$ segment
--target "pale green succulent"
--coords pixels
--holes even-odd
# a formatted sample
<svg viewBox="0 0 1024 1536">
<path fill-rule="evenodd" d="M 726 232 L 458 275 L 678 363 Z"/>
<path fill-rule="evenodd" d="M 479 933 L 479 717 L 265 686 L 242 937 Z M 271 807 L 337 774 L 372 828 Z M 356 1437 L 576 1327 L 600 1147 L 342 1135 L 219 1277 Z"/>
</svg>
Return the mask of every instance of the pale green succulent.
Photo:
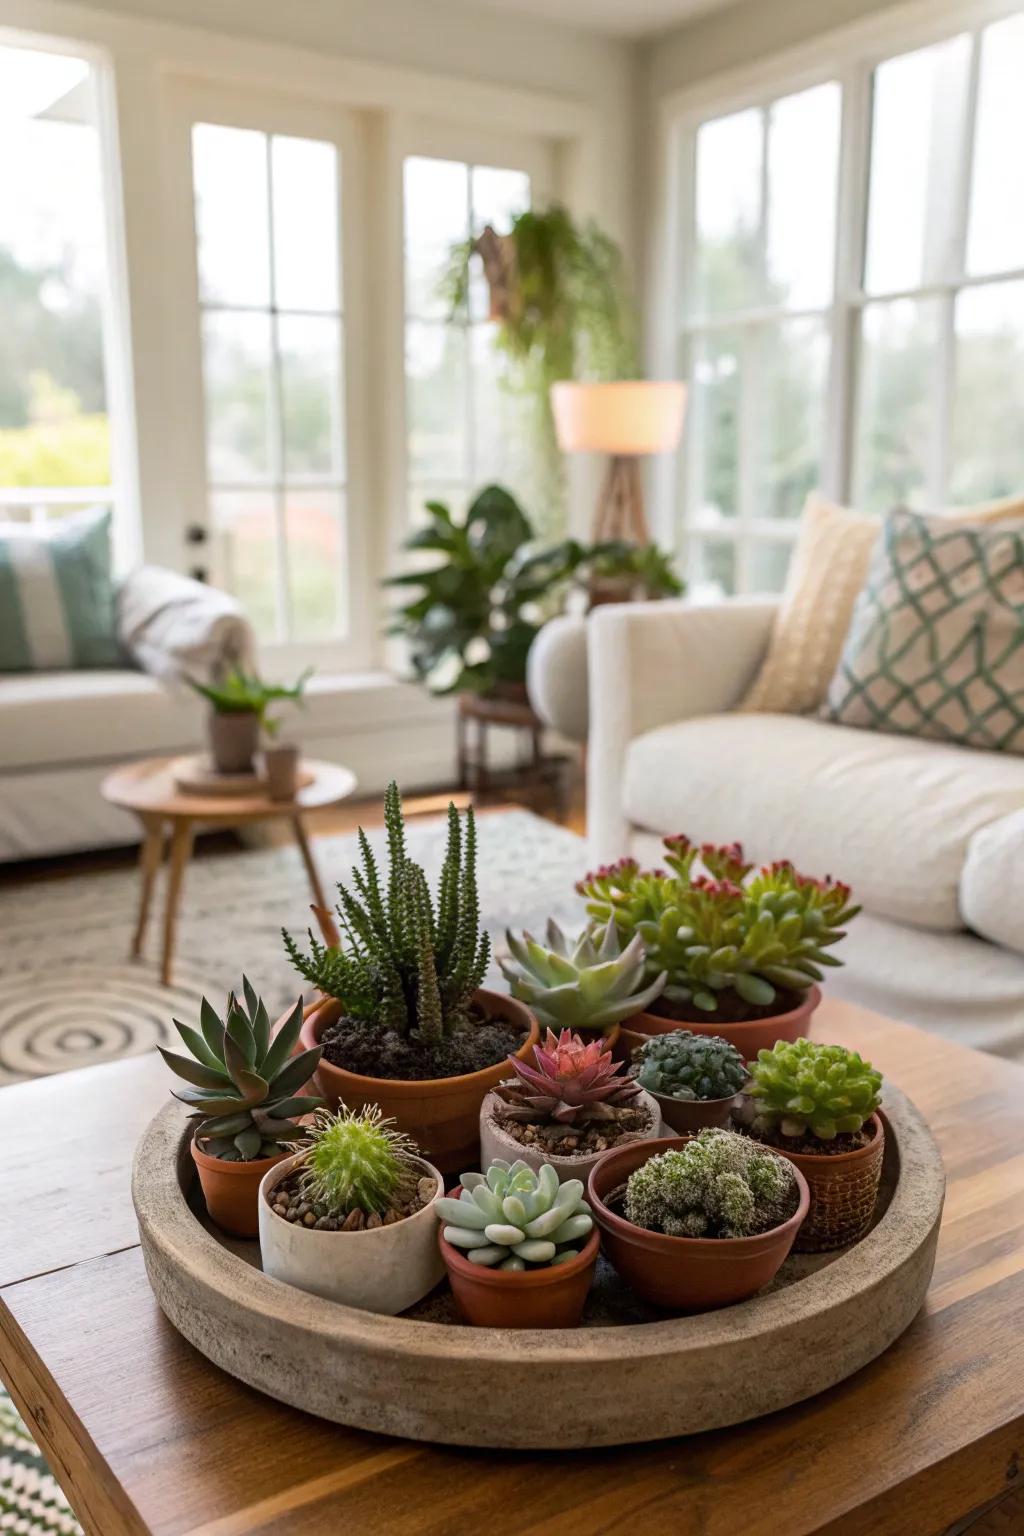
<svg viewBox="0 0 1024 1536">
<path fill-rule="evenodd" d="M 462 1190 L 457 1198 L 446 1197 L 436 1202 L 445 1240 L 462 1251 L 471 1263 L 513 1271 L 525 1270 L 529 1266 L 557 1266 L 577 1256 L 579 1249 L 571 1245 L 589 1236 L 593 1226 L 590 1208 L 583 1198 L 583 1183 L 576 1178 L 560 1184 L 553 1166 L 545 1163 L 537 1174 L 521 1159 L 511 1164 L 495 1158 L 485 1173 L 466 1173 L 461 1178 Z"/>
<path fill-rule="evenodd" d="M 787 1221 L 797 1207 L 799 1195 L 793 1166 L 780 1155 L 739 1134 L 717 1128 L 704 1130 L 683 1146 L 651 1157 L 628 1178 L 624 1214 L 635 1225 L 673 1237 L 729 1238 L 753 1236 Z"/>
<path fill-rule="evenodd" d="M 821 1140 L 832 1140 L 836 1135 L 858 1132 L 880 1104 L 882 1075 L 854 1051 L 801 1038 L 793 1042 L 780 1041 L 770 1050 L 762 1049 L 751 1066 L 752 1080 L 749 1091 L 756 1103 L 756 1128 L 776 1130 L 783 1136 L 800 1137 L 809 1133 Z"/>
<path fill-rule="evenodd" d="M 511 957 L 498 961 L 515 997 L 530 1007 L 542 1025 L 556 1029 L 605 1029 L 644 1010 L 662 991 L 666 977 L 663 971 L 644 986 L 646 956 L 642 939 L 636 935 L 622 950 L 616 925 L 607 924 L 599 947 L 587 930 L 572 944 L 552 918 L 546 928 L 547 948 L 525 931 L 520 938 L 507 930 L 506 938 Z"/>
</svg>

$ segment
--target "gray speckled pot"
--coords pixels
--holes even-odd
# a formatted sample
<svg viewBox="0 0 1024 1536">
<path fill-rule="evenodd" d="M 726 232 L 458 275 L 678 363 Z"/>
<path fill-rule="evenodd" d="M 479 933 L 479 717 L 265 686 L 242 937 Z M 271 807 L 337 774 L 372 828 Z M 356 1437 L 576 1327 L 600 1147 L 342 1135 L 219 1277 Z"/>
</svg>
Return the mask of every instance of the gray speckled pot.
<svg viewBox="0 0 1024 1536">
<path fill-rule="evenodd" d="M 485 1170 L 496 1157 L 511 1162 L 520 1159 L 537 1172 L 545 1161 L 555 1167 L 560 1183 L 578 1177 L 586 1184 L 589 1171 L 602 1153 L 578 1157 L 549 1157 L 522 1145 L 496 1122 L 494 1111 L 499 1101 L 493 1092 L 483 1100 L 480 1113 L 481 1168 Z M 650 1127 L 636 1140 L 653 1139 L 663 1135 L 661 1117 L 658 1106 L 650 1094 L 642 1090 L 640 1101 L 650 1114 Z"/>
</svg>

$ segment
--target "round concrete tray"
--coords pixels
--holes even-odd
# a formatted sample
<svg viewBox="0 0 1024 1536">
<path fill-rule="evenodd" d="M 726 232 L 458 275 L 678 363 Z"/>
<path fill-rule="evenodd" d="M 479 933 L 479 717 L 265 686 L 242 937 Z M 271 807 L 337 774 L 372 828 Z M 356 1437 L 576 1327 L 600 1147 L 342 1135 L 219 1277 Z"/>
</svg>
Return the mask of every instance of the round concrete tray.
<svg viewBox="0 0 1024 1536">
<path fill-rule="evenodd" d="M 531 1333 L 461 1326 L 446 1284 L 398 1319 L 374 1315 L 314 1297 L 261 1274 L 258 1245 L 229 1239 L 207 1225 L 189 1154 L 183 1107 L 172 1101 L 155 1117 L 138 1146 L 133 1173 L 133 1195 L 147 1269 L 159 1305 L 178 1330 L 216 1365 L 275 1398 L 338 1423 L 438 1443 L 511 1448 L 585 1447 L 678 1436 L 744 1421 L 810 1397 L 853 1373 L 887 1348 L 910 1323 L 922 1303 L 932 1272 L 945 1184 L 939 1152 L 918 1111 L 889 1083 L 885 1092 L 888 1137 L 876 1225 L 860 1243 L 838 1254 L 791 1256 L 770 1289 L 737 1306 L 697 1316 L 673 1317 L 642 1306 L 602 1259 L 581 1329 Z"/>
</svg>

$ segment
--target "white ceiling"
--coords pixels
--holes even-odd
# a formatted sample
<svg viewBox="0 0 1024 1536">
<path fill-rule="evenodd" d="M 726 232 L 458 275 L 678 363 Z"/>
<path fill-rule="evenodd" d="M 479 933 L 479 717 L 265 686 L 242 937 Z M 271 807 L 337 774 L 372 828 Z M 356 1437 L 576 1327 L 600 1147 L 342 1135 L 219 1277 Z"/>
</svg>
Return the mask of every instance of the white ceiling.
<svg viewBox="0 0 1024 1536">
<path fill-rule="evenodd" d="M 519 13 L 620 37 L 640 37 L 673 27 L 703 13 L 725 7 L 731 0 L 471 0 L 475 4 L 506 13 Z"/>
</svg>

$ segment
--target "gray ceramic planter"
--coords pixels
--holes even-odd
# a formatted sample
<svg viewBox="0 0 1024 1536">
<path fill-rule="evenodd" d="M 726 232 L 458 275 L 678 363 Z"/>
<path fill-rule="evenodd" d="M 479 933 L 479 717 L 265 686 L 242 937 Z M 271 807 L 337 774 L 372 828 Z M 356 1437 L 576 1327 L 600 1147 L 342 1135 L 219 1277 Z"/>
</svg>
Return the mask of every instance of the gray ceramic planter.
<svg viewBox="0 0 1024 1536">
<path fill-rule="evenodd" d="M 227 712 L 212 710 L 208 717 L 208 734 L 212 760 L 217 772 L 242 774 L 254 771 L 254 757 L 259 743 L 260 719 L 253 711 L 237 711 Z"/>
<path fill-rule="evenodd" d="M 524 1147 L 496 1121 L 495 1110 L 501 1102 L 493 1092 L 485 1096 L 480 1113 L 481 1169 L 485 1170 L 495 1158 L 511 1162 L 520 1159 L 537 1172 L 546 1161 L 555 1168 L 561 1184 L 576 1177 L 586 1182 L 590 1167 L 605 1153 L 595 1153 L 588 1156 L 549 1157 L 539 1151 Z M 639 1104 L 648 1110 L 650 1118 L 648 1130 L 637 1136 L 637 1140 L 655 1139 L 663 1135 L 660 1110 L 653 1097 L 645 1091 L 641 1091 Z"/>
</svg>

